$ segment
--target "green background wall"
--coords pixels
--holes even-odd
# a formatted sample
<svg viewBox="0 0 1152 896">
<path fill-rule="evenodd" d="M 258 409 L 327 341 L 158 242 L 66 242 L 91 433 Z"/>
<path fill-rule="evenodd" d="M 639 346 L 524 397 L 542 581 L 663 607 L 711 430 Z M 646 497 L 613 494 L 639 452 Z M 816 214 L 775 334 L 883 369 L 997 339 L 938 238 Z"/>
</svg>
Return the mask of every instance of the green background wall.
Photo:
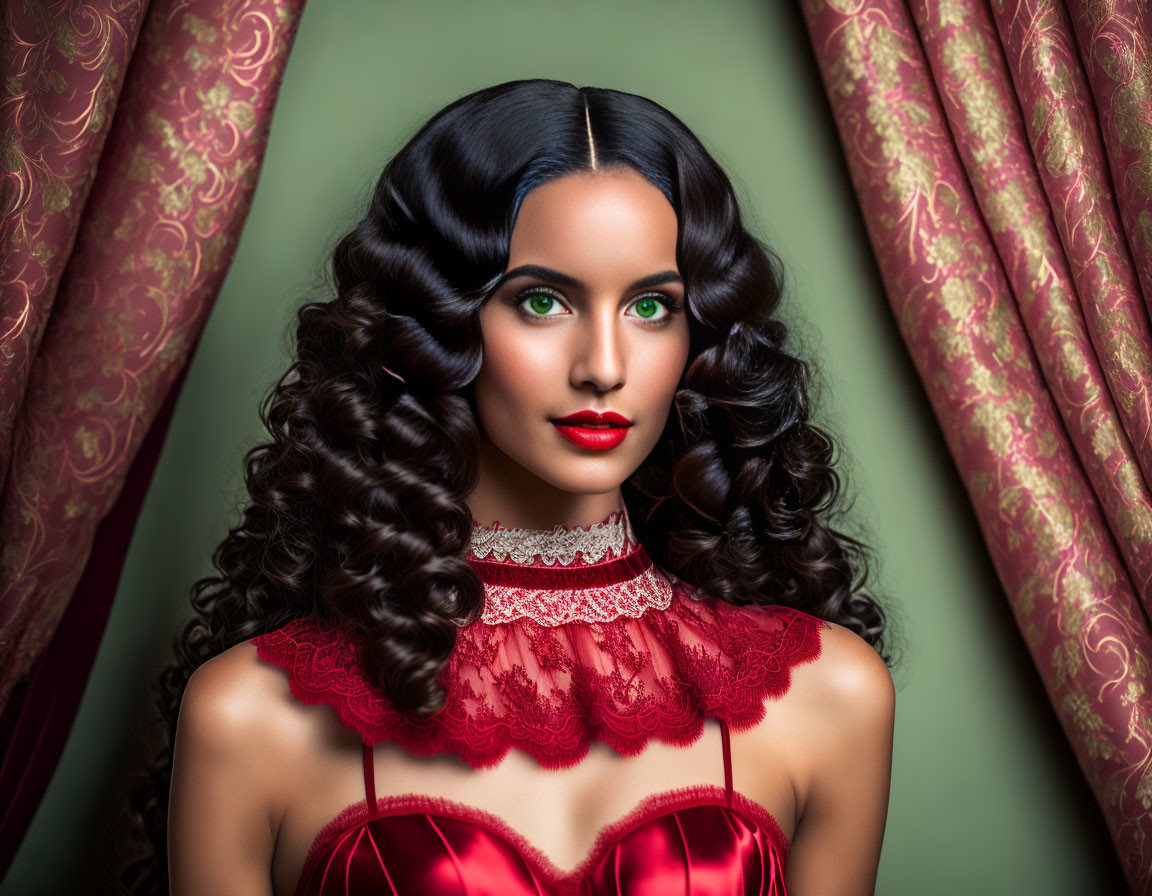
<svg viewBox="0 0 1152 896">
<path fill-rule="evenodd" d="M 210 570 L 209 556 L 233 519 L 243 451 L 262 436 L 255 411 L 260 397 L 285 364 L 287 326 L 299 300 L 321 297 L 318 278 L 335 239 L 351 225 L 384 163 L 429 115 L 461 94 L 516 77 L 547 77 L 639 93 L 664 104 L 691 127 L 729 172 L 743 198 L 750 226 L 782 255 L 791 277 L 786 315 L 807 321 L 802 331 L 825 382 L 819 414 L 845 445 L 843 473 L 856 500 L 853 516 L 881 557 L 874 584 L 903 623 L 905 663 L 895 674 L 898 691 L 893 787 L 877 891 L 884 894 L 1072 894 L 1122 892 L 1123 886 L 1101 816 L 1079 773 L 1015 627 L 965 494 L 886 303 L 800 16 L 787 2 L 657 0 L 565 4 L 510 0 L 470 3 L 311 0 L 285 75 L 262 176 L 237 254 L 192 366 L 134 538 L 109 625 L 65 754 L 3 889 L 4 894 L 90 892 L 100 863 L 94 833 L 110 818 L 109 793 L 145 706 L 146 682 L 169 656 L 171 638 L 188 612 L 188 586 Z"/>
</svg>

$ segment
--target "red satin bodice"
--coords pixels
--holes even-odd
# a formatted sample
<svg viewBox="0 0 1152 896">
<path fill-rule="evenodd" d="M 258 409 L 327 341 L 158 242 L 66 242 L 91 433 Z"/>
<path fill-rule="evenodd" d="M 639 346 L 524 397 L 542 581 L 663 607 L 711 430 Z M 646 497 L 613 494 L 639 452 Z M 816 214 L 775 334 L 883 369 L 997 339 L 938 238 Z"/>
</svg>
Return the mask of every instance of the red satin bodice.
<svg viewBox="0 0 1152 896">
<path fill-rule="evenodd" d="M 728 726 L 722 722 L 726 786 L 700 785 L 651 795 L 622 819 L 600 830 L 587 857 L 571 872 L 559 869 L 521 833 L 490 812 L 441 798 L 409 793 L 376 800 L 372 781 L 371 750 L 365 746 L 366 800 L 346 810 L 319 834 L 310 852 L 295 896 L 357 896 L 361 894 L 426 894 L 430 896 L 531 896 L 573 894 L 584 896 L 744 896 L 787 896 L 782 875 L 790 843 L 774 819 L 763 807 L 732 789 Z"/>
<path fill-rule="evenodd" d="M 364 676 L 360 662 L 363 641 L 345 631 L 301 619 L 255 639 L 259 657 L 288 671 L 292 694 L 308 704 L 331 706 L 364 742 L 365 800 L 348 808 L 316 835 L 293 896 L 417 896 L 601 896 L 785 894 L 783 872 L 790 844 L 770 812 L 733 788 L 729 728 L 747 728 L 764 718 L 764 701 L 787 693 L 791 667 L 819 656 L 821 619 L 779 605 L 735 606 L 709 597 L 654 565 L 632 534 L 623 508 L 594 526 L 548 531 L 475 526 L 469 557 L 485 585 L 483 618 L 461 631 L 442 679 L 448 691 L 445 707 L 432 718 L 416 719 L 398 711 Z M 375 794 L 371 745 L 389 740 L 417 757 L 450 751 L 475 768 L 494 766 L 512 748 L 522 749 L 547 769 L 577 765 L 595 740 L 624 755 L 636 755 L 653 738 L 680 745 L 695 742 L 709 716 L 720 722 L 726 786 L 702 784 L 651 795 L 626 816 L 600 831 L 590 852 L 575 870 L 560 870 L 520 832 L 489 812 L 447 799 L 414 793 Z"/>
</svg>

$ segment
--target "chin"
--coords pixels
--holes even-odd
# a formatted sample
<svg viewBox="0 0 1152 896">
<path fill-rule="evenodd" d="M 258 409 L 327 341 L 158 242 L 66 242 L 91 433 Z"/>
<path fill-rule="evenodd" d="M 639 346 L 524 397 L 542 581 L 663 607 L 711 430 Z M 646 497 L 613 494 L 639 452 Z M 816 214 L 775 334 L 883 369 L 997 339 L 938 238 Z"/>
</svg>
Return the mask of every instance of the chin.
<svg viewBox="0 0 1152 896">
<path fill-rule="evenodd" d="M 619 488 L 632 472 L 621 469 L 591 472 L 582 475 L 578 465 L 573 465 L 564 470 L 536 470 L 536 475 L 557 489 L 574 494 L 590 495 L 607 493 Z"/>
</svg>

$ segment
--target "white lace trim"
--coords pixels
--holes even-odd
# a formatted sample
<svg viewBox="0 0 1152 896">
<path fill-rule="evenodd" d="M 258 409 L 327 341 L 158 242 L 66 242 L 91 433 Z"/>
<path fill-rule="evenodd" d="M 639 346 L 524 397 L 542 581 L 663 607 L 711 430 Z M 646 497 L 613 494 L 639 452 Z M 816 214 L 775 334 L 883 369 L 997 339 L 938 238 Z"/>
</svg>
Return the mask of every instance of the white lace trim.
<svg viewBox="0 0 1152 896">
<path fill-rule="evenodd" d="M 526 617 L 543 626 L 556 626 L 574 622 L 608 622 L 623 616 L 637 618 L 650 608 L 665 609 L 670 605 L 673 593 L 671 581 L 653 564 L 647 571 L 621 583 L 584 589 L 527 589 L 516 586 L 485 585 L 485 604 L 481 621 L 488 624 L 504 623 Z"/>
<path fill-rule="evenodd" d="M 471 555 L 477 559 L 488 559 L 511 562 L 523 565 L 535 565 L 537 556 L 542 564 L 569 566 L 575 561 L 578 551 L 584 564 L 594 564 L 606 559 L 615 559 L 632 550 L 637 543 L 629 522 L 626 509 L 615 512 L 604 520 L 589 526 L 568 528 L 558 525 L 549 530 L 516 527 L 504 528 L 497 522 L 489 526 L 474 525 L 470 545 Z"/>
</svg>

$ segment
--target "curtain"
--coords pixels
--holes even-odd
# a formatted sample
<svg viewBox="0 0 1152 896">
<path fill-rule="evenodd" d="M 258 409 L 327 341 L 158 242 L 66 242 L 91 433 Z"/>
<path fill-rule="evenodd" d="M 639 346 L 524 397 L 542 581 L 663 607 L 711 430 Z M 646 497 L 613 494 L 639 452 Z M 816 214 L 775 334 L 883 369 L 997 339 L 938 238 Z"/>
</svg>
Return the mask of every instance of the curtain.
<svg viewBox="0 0 1152 896">
<path fill-rule="evenodd" d="M 230 263 L 257 181 L 277 94 L 304 0 L 58 0 L 4 4 L 0 98 L 0 535 L 0 872 L 7 870 L 63 749 L 101 638 L 138 513 L 192 354 Z"/>
<path fill-rule="evenodd" d="M 1148 619 L 1152 601 L 1152 199 L 1152 10 L 1142 0 L 804 0 L 805 21 L 891 308 L 971 501 L 1007 599 L 1057 716 L 1101 809 L 1133 892 L 1152 895 L 1152 638 Z"/>
</svg>

